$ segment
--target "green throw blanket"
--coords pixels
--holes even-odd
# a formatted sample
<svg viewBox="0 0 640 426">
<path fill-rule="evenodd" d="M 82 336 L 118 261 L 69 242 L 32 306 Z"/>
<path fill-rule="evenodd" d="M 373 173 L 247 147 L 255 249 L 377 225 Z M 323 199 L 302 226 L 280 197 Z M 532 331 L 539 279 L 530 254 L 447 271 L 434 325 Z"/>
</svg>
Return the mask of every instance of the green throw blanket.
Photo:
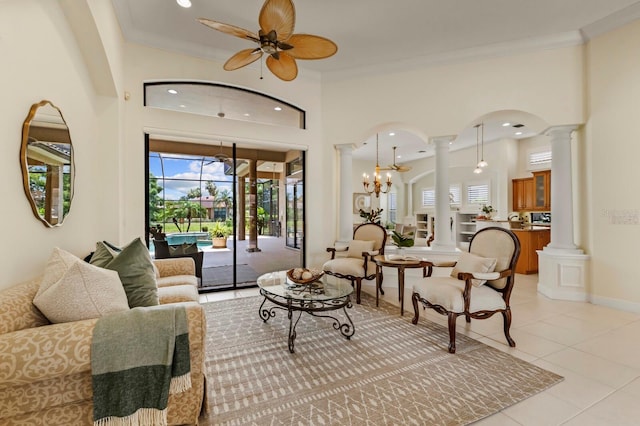
<svg viewBox="0 0 640 426">
<path fill-rule="evenodd" d="M 141 307 L 105 316 L 99 319 L 94 330 L 91 351 L 91 361 L 95 426 L 120 425 L 167 425 L 167 406 L 169 395 L 187 390 L 191 387 L 187 314 L 185 308 L 177 305 L 168 304 L 151 307 Z"/>
</svg>

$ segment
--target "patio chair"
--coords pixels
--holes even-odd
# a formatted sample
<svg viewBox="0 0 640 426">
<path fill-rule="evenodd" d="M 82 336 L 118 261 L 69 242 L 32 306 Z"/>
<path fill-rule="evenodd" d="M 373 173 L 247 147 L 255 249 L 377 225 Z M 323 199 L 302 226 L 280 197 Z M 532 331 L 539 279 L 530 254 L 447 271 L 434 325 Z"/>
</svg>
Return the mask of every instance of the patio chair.
<svg viewBox="0 0 640 426">
<path fill-rule="evenodd" d="M 387 235 L 385 228 L 375 223 L 367 223 L 359 225 L 354 231 L 353 238 L 348 247 L 338 251 L 335 247 L 325 249 L 331 253 L 331 259 L 323 265 L 323 269 L 327 274 L 350 280 L 352 285 L 356 290 L 356 303 L 361 304 L 361 291 L 362 279 L 371 280 L 376 278 L 376 265 L 372 259 L 376 254 L 384 255 L 384 251 Z M 336 256 L 336 253 L 344 252 L 347 256 Z"/>
<path fill-rule="evenodd" d="M 507 229 L 496 227 L 488 227 L 477 232 L 471 239 L 468 253 L 462 253 L 457 262 L 446 265 L 430 265 L 430 269 L 434 266 L 455 266 L 449 277 L 431 276 L 431 269 L 428 277 L 416 283 L 413 288 L 412 299 L 415 314 L 412 323 L 417 325 L 419 318 L 419 302 L 426 308 L 431 308 L 441 314 L 448 316 L 449 344 L 448 349 L 450 353 L 455 353 L 456 318 L 463 314 L 469 324 L 472 319 L 486 319 L 499 312 L 503 315 L 505 337 L 510 347 L 517 345 L 509 333 L 511 322 L 510 296 L 514 285 L 516 263 L 520 253 L 520 242 L 514 233 Z"/>
<path fill-rule="evenodd" d="M 155 258 L 160 259 L 180 257 L 190 257 L 194 259 L 196 272 L 195 273 L 196 277 L 202 278 L 202 271 L 204 252 L 198 249 L 196 244 L 191 245 L 187 244 L 173 245 L 169 245 L 166 240 L 155 240 L 154 238 L 153 242 L 155 250 Z"/>
</svg>

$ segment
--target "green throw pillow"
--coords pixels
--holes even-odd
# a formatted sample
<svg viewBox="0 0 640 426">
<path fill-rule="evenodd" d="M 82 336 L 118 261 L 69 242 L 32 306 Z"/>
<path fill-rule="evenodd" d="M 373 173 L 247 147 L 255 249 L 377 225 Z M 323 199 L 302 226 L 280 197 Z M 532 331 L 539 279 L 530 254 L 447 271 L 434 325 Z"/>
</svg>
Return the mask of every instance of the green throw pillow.
<svg viewBox="0 0 640 426">
<path fill-rule="evenodd" d="M 146 247 L 140 238 L 136 238 L 118 253 L 103 242 L 96 243 L 96 250 L 89 263 L 118 272 L 121 281 L 127 296 L 130 308 L 145 306 L 154 306 L 159 304 L 157 292 L 156 276 L 150 255 Z"/>
</svg>

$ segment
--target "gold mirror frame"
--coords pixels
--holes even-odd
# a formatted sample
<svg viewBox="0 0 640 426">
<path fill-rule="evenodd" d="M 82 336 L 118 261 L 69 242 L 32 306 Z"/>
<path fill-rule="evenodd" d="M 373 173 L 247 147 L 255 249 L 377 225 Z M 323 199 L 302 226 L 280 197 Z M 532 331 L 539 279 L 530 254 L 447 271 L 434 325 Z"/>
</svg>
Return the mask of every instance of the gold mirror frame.
<svg viewBox="0 0 640 426">
<path fill-rule="evenodd" d="M 23 187 L 34 214 L 45 226 L 50 227 L 61 226 L 70 210 L 73 196 L 75 170 L 73 148 L 68 127 L 60 109 L 47 99 L 32 105 L 23 124 L 20 157 L 23 179 Z"/>
</svg>

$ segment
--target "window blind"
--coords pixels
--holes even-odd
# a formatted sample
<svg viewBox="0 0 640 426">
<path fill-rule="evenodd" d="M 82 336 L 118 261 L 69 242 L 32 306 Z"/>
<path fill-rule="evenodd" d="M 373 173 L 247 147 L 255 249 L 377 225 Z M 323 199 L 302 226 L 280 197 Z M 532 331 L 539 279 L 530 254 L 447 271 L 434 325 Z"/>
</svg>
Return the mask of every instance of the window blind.
<svg viewBox="0 0 640 426">
<path fill-rule="evenodd" d="M 486 184 L 473 184 L 467 186 L 467 204 L 485 204 L 489 203 L 489 185 L 485 183 Z"/>
</svg>

